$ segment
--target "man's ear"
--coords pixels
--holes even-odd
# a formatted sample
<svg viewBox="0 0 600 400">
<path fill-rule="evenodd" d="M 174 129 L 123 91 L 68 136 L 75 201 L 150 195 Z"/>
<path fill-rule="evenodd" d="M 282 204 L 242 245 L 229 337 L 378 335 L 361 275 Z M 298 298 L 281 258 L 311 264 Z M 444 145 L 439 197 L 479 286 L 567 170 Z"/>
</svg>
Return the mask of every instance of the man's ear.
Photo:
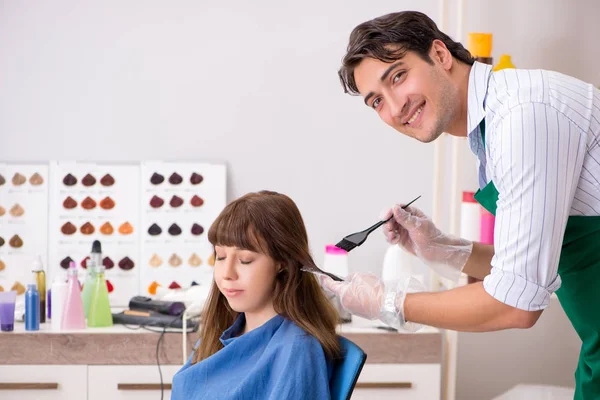
<svg viewBox="0 0 600 400">
<path fill-rule="evenodd" d="M 450 70 L 453 64 L 454 59 L 451 53 L 447 48 L 445 44 L 441 40 L 437 39 L 432 42 L 430 53 L 430 57 L 435 63 L 439 64 L 446 70 Z"/>
</svg>

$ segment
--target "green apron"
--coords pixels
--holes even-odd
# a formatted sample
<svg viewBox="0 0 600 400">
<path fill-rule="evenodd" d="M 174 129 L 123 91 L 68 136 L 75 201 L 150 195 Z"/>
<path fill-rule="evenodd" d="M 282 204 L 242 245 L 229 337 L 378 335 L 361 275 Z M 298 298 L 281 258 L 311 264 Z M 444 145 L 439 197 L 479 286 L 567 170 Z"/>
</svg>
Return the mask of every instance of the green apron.
<svg viewBox="0 0 600 400">
<path fill-rule="evenodd" d="M 589 400 L 600 399 L 600 216 L 569 216 L 563 240 L 558 270 L 562 283 L 561 287 L 556 293 L 565 312 L 582 341 L 582 345 L 577 369 L 575 373 L 576 385 L 574 399 L 578 400 L 582 399 Z M 474 198 L 492 214 L 496 215 L 498 192 L 493 182 L 490 181 L 485 188 L 477 191 Z M 483 120 L 480 125 L 483 143 L 485 148 L 485 125 Z"/>
</svg>

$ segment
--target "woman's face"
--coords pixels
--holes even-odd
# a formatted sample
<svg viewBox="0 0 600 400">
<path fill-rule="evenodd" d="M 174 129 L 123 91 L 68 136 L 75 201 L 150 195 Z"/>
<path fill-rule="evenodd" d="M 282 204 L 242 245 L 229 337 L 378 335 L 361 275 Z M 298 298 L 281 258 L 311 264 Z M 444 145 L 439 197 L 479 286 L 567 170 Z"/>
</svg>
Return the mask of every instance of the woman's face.
<svg viewBox="0 0 600 400">
<path fill-rule="evenodd" d="M 253 313 L 259 313 L 267 308 L 272 308 L 272 299 L 275 281 L 279 266 L 273 259 L 266 255 L 235 247 L 215 246 L 216 258 L 214 268 L 214 279 L 220 291 L 226 298 L 231 308 L 236 312 Z"/>
</svg>

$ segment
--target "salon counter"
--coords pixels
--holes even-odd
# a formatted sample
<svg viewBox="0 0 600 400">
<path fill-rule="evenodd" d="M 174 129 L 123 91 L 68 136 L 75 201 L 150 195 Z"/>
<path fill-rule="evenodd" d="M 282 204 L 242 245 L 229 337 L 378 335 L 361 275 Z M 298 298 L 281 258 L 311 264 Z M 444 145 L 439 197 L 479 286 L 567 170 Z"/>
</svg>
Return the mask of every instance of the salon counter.
<svg viewBox="0 0 600 400">
<path fill-rule="evenodd" d="M 156 347 L 159 334 L 143 329 L 132 330 L 120 325 L 116 325 L 110 328 L 89 328 L 81 331 L 55 332 L 50 331 L 50 324 L 41 324 L 41 330 L 36 332 L 25 331 L 23 323 L 16 323 L 14 333 L 0 333 L 0 364 L 38 365 L 77 364 L 94 365 L 156 365 Z M 438 330 L 427 328 L 415 334 L 398 333 L 377 328 L 377 323 L 354 317 L 352 323 L 339 325 L 338 330 L 339 334 L 354 342 L 368 354 L 367 363 L 441 363 L 441 334 Z M 161 364 L 182 364 L 182 333 L 166 333 L 162 340 L 159 351 Z M 187 335 L 188 351 L 190 351 L 198 336 L 197 332 Z"/>
<path fill-rule="evenodd" d="M 14 332 L 0 334 L 0 397 L 4 400 L 55 400 L 91 400 L 120 399 L 129 400 L 161 398 L 161 387 L 165 392 L 165 398 L 169 398 L 172 378 L 183 364 L 183 333 L 165 333 L 159 348 L 161 375 L 156 364 L 156 347 L 160 334 L 142 329 L 132 330 L 119 325 L 109 328 L 92 328 L 81 331 L 51 332 L 49 324 L 43 324 L 39 332 L 26 332 L 22 323 L 17 323 Z M 354 317 L 353 323 L 338 326 L 339 334 L 346 337 L 361 347 L 367 354 L 367 360 L 356 385 L 352 400 L 390 399 L 417 400 L 440 399 L 442 352 L 442 334 L 438 330 L 427 328 L 416 334 L 399 333 L 377 328 L 378 323 Z M 187 352 L 189 354 L 198 336 L 197 332 L 186 336 Z"/>
</svg>

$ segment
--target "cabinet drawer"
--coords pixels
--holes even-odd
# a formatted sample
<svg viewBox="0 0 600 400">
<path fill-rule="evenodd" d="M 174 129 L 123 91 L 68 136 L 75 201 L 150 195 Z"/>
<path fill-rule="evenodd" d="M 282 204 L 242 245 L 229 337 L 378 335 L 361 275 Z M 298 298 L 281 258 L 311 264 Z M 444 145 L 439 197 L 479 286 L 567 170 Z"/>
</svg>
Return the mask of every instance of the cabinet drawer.
<svg viewBox="0 0 600 400">
<path fill-rule="evenodd" d="M 87 366 L 31 365 L 8 365 L 0 367 L 0 398 L 4 400 L 76 400 L 87 399 Z"/>
<path fill-rule="evenodd" d="M 143 365 L 122 365 L 118 366 L 88 366 L 88 400 L 104 400 L 108 399 L 113 400 L 130 400 L 155 398 L 160 399 L 160 376 L 157 366 Z M 170 398 L 171 391 L 170 390 L 172 378 L 181 367 L 180 365 L 161 365 L 164 388 L 164 399 Z"/>
<path fill-rule="evenodd" d="M 365 364 L 352 396 L 352 400 L 371 400 L 375 399 L 380 400 L 392 399 L 415 400 L 440 400 L 441 368 L 440 364 Z"/>
</svg>

